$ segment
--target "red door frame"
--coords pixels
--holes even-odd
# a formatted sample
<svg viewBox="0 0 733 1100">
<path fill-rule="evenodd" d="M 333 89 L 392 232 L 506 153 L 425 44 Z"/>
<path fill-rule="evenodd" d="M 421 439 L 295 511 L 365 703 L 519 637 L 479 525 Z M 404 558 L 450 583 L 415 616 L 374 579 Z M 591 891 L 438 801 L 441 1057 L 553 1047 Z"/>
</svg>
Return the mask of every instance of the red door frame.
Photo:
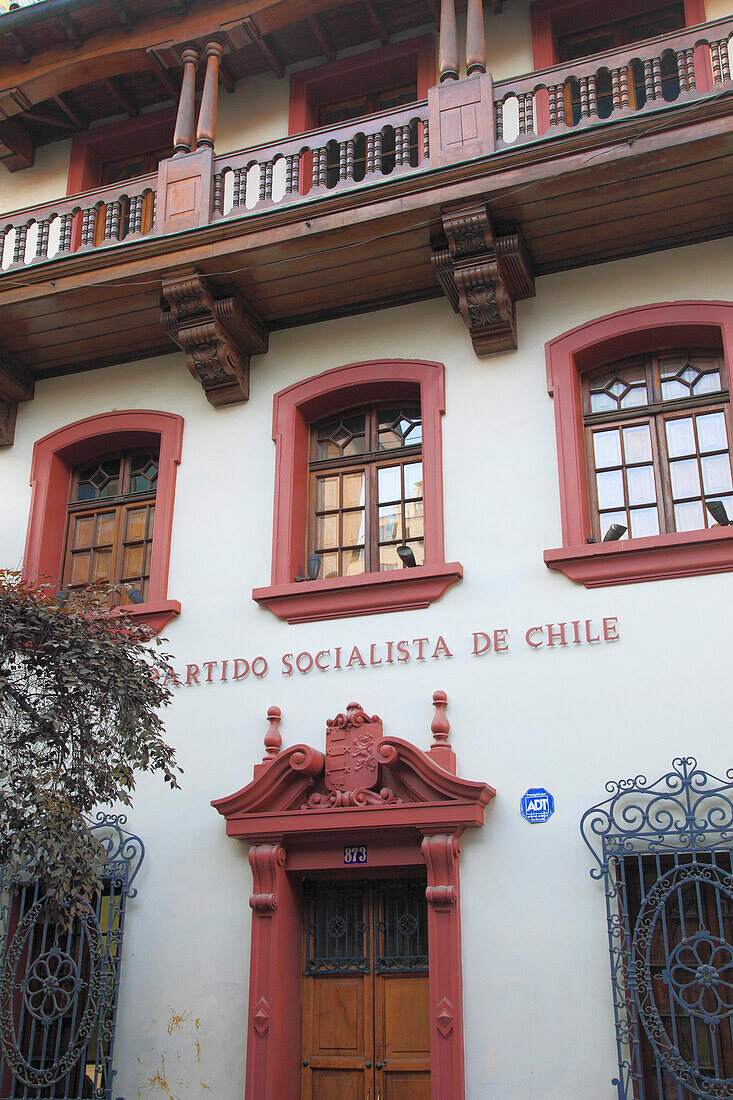
<svg viewBox="0 0 733 1100">
<path fill-rule="evenodd" d="M 459 865 L 461 832 L 467 827 L 483 825 L 485 807 L 495 794 L 491 786 L 455 778 L 455 757 L 447 744 L 449 726 L 444 716 L 446 694 L 436 691 L 434 700 L 438 713 L 432 727 L 435 739 L 427 754 L 401 738 L 381 737 L 373 746 L 383 786 L 379 792 L 350 791 L 345 803 L 329 806 L 322 791 L 326 755 L 304 744 L 280 752 L 279 708 L 271 708 L 265 761 L 255 767 L 255 779 L 237 793 L 211 803 L 226 820 L 227 835 L 250 842 L 249 860 L 253 875 L 249 1016 L 245 1100 L 280 1100 L 300 1094 L 300 998 L 293 994 L 300 987 L 303 915 L 302 882 L 307 874 L 347 877 L 398 871 L 406 875 L 427 868 L 431 1066 L 432 1100 L 465 1100 Z M 368 846 L 368 865 L 344 868 L 344 846 L 357 843 Z M 362 709 L 351 703 L 348 713 L 364 716 Z"/>
</svg>

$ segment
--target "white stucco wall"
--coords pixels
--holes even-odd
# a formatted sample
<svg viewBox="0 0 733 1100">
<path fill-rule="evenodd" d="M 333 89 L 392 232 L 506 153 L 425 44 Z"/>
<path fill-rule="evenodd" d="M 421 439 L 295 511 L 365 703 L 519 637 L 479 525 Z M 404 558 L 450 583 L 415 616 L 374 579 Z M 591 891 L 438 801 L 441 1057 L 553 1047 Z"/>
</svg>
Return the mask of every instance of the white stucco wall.
<svg viewBox="0 0 733 1100">
<path fill-rule="evenodd" d="M 209 802 L 247 783 L 261 754 L 267 706 L 282 706 L 284 743 L 324 744 L 325 722 L 354 699 L 382 717 L 386 730 L 428 747 L 432 691 L 446 689 L 459 774 L 491 783 L 498 790 L 483 829 L 464 836 L 461 866 L 467 1075 L 469 1100 L 612 1099 L 616 1068 L 602 888 L 589 878 L 590 859 L 577 830 L 582 811 L 603 797 L 606 779 L 665 771 L 674 755 L 688 752 L 719 775 L 733 764 L 729 740 L 720 736 L 733 580 L 725 574 L 587 591 L 543 566 L 542 550 L 561 543 L 553 404 L 546 391 L 544 343 L 558 333 L 599 315 L 647 302 L 731 296 L 730 243 L 712 243 L 539 279 L 536 299 L 518 305 L 520 350 L 478 360 L 461 322 L 443 300 L 272 334 L 268 356 L 253 359 L 250 403 L 213 411 L 188 374 L 182 354 L 39 383 L 34 401 L 20 408 L 15 446 L 0 453 L 4 519 L 0 534 L 0 565 L 21 563 L 29 503 L 28 477 L 34 441 L 60 425 L 109 409 L 154 408 L 185 416 L 184 444 L 176 494 L 169 595 L 182 601 L 182 616 L 166 629 L 177 664 L 263 655 L 270 664 L 266 678 L 179 688 L 166 725 L 185 772 L 182 791 L 171 794 L 159 779 L 142 778 L 129 822 L 148 847 L 136 898 L 129 908 L 119 1016 L 115 1096 L 241 1099 L 245 1056 L 251 878 L 244 847 L 230 840 Z M 251 588 L 269 583 L 274 464 L 272 394 L 290 383 L 346 362 L 382 357 L 435 359 L 446 364 L 446 411 L 443 428 L 446 559 L 462 561 L 466 577 L 428 610 L 292 626 L 280 622 L 250 599 Z M 282 676 L 279 655 L 317 649 L 443 635 L 454 658 Z M 617 615 L 620 642 L 532 651 L 522 637 L 529 625 Z M 545 826 L 529 826 L 519 815 L 520 795 L 538 784 L 555 794 L 557 812 Z M 510 652 L 471 657 L 471 631 L 509 628 Z"/>
<path fill-rule="evenodd" d="M 71 146 L 71 139 L 39 147 L 36 151 L 33 167 L 18 172 L 10 173 L 0 165 L 0 215 L 53 200 L 66 194 Z"/>
</svg>

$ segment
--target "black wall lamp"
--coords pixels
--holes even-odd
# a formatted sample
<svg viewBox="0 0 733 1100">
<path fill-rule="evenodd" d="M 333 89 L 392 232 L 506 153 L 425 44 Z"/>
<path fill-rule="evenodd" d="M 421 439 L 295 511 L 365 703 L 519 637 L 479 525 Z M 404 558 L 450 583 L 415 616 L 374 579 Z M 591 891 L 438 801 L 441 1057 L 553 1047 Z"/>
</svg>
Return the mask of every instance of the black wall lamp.
<svg viewBox="0 0 733 1100">
<path fill-rule="evenodd" d="M 412 549 L 407 544 L 403 544 L 398 546 L 396 552 L 405 568 L 412 568 L 418 566 Z"/>
</svg>

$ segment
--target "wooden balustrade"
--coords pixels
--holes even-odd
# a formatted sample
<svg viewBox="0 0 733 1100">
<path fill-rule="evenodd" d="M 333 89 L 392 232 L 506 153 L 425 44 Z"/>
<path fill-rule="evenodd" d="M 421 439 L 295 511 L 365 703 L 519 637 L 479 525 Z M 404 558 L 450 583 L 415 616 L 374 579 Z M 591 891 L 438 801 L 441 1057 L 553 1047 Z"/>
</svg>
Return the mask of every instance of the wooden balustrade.
<svg viewBox="0 0 733 1100">
<path fill-rule="evenodd" d="M 0 221 L 0 277 L 3 272 L 30 266 L 75 252 L 81 252 L 130 240 L 142 239 L 152 231 L 154 220 L 154 199 L 157 176 L 151 175 L 111 187 L 101 188 L 5 216 Z M 35 245 L 29 248 L 29 239 L 35 225 Z M 79 230 L 74 233 L 75 224 Z"/>
<path fill-rule="evenodd" d="M 494 85 L 496 149 L 543 139 L 548 136 L 668 107 L 700 97 L 700 65 L 706 53 L 709 58 L 713 77 L 712 95 L 731 82 L 729 39 L 733 33 L 733 18 L 728 18 L 665 35 L 647 42 L 628 45 L 593 58 L 564 64 Z M 509 133 L 509 104 L 514 116 L 514 132 Z M 540 101 L 544 106 L 544 125 L 538 126 Z"/>
<path fill-rule="evenodd" d="M 429 135 L 426 103 L 419 103 L 405 108 L 385 112 L 337 127 L 323 128 L 298 137 L 270 143 L 259 148 L 216 158 L 214 177 L 214 217 L 239 216 L 264 204 L 282 205 L 327 193 L 335 189 L 351 188 L 406 171 L 415 172 L 429 165 Z"/>
<path fill-rule="evenodd" d="M 711 96 L 730 89 L 731 75 L 729 39 L 733 33 L 733 17 L 624 47 L 587 60 L 570 63 L 495 84 L 483 73 L 482 6 L 479 0 L 470 4 L 470 62 L 478 77 L 431 90 L 431 112 L 434 94 L 479 88 L 481 94 L 474 98 L 478 129 L 485 118 L 489 134 L 485 147 L 471 153 L 459 142 L 450 162 L 577 130 Z M 436 114 L 432 121 L 436 154 L 431 162 L 428 104 L 424 101 L 335 127 L 325 127 L 237 153 L 212 158 L 216 109 L 215 79 L 222 47 L 214 42 L 206 44 L 207 69 L 204 102 L 195 134 L 191 98 L 183 95 L 176 130 L 177 155 L 161 167 L 185 164 L 204 153 L 209 159 L 206 167 L 212 196 L 202 203 L 199 224 L 246 217 L 264 209 L 304 203 L 447 163 Z M 0 218 L 0 274 L 77 253 L 139 241 L 152 234 L 168 232 L 159 174 L 88 192 Z M 185 50 L 188 84 L 192 83 L 198 55 Z M 709 92 L 700 66 L 708 57 L 713 85 Z M 445 0 L 446 21 L 451 24 L 452 3 Z M 467 110 L 461 98 L 457 106 L 447 102 L 446 109 Z M 508 116 L 512 114 L 515 134 L 509 134 Z M 185 152 L 195 141 L 199 147 L 195 153 Z"/>
</svg>

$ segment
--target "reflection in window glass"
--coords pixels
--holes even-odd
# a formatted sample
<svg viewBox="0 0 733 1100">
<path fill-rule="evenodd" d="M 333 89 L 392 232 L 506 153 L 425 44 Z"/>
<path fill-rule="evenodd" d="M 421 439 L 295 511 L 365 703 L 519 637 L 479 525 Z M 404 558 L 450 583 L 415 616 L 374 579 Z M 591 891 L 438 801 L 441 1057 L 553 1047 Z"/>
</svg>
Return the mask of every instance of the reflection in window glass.
<svg viewBox="0 0 733 1100">
<path fill-rule="evenodd" d="M 723 388 L 724 373 L 720 356 L 712 352 L 672 352 L 624 361 L 588 376 L 584 384 L 584 420 L 587 432 L 595 539 L 602 539 L 613 522 L 626 528 L 625 538 L 644 537 L 664 532 L 695 530 L 715 526 L 716 521 L 706 504 L 711 500 L 733 508 L 733 486 L 727 422 L 729 395 Z"/>
<path fill-rule="evenodd" d="M 362 573 L 406 568 L 396 551 L 404 544 L 410 548 L 418 565 L 424 562 L 423 487 L 421 453 L 422 430 L 419 405 L 407 404 L 346 411 L 315 426 L 311 432 L 312 513 L 307 554 L 315 554 L 319 560 L 319 577 L 325 579 Z"/>
</svg>

